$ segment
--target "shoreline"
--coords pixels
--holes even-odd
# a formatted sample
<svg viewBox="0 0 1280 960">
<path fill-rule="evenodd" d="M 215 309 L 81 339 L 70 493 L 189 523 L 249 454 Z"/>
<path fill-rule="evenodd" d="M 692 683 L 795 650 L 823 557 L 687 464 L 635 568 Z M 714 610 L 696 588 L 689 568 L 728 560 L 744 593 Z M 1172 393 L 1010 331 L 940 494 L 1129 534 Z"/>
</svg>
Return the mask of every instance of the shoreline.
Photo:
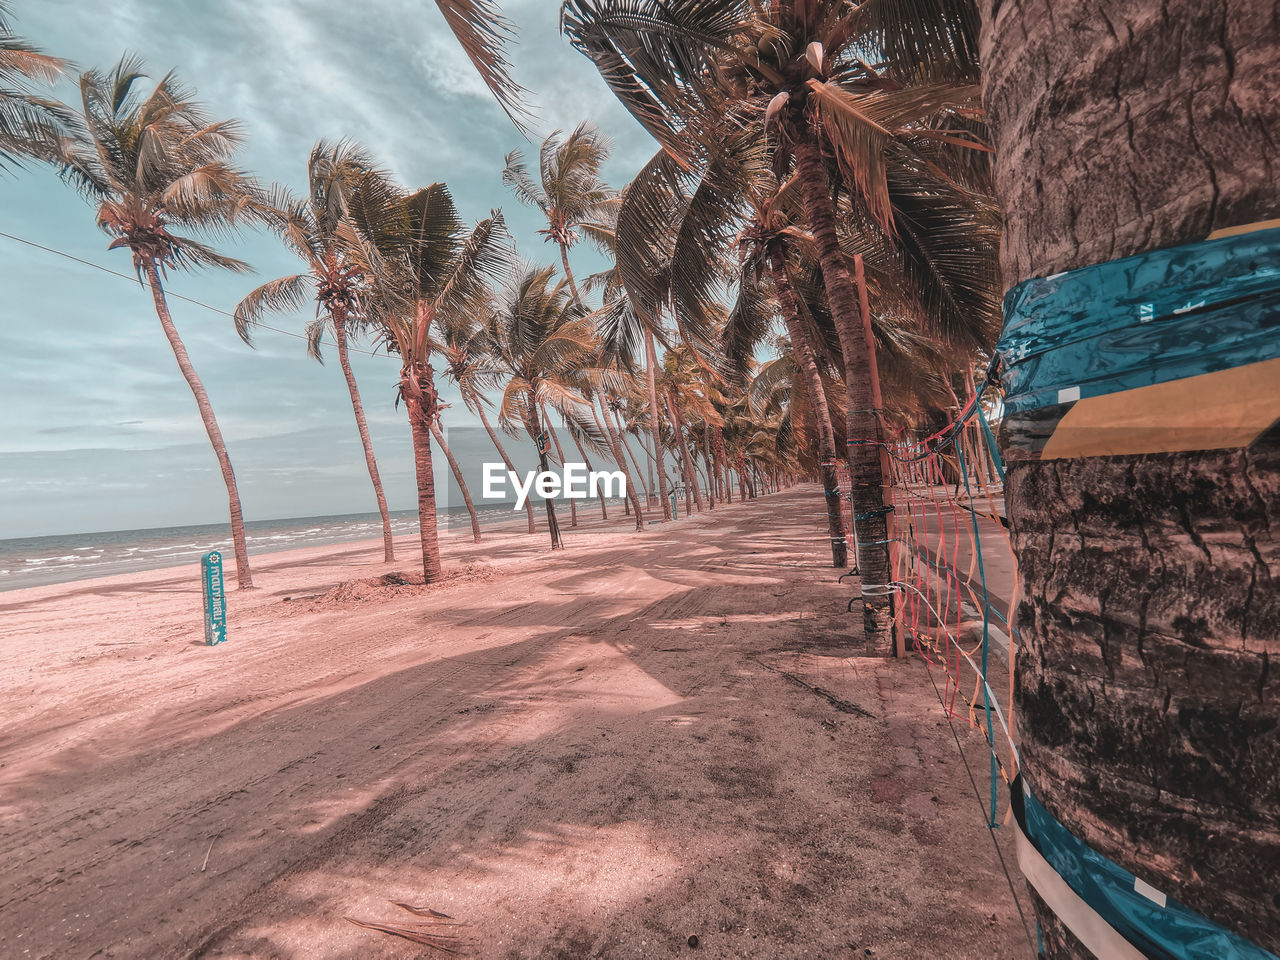
<svg viewBox="0 0 1280 960">
<path fill-rule="evenodd" d="M 64 576 L 54 567 L 47 572 L 53 579 L 11 586 L 0 576 L 0 596 L 31 589 L 112 578 L 199 564 L 199 554 L 190 559 L 179 563 L 167 562 L 169 558 L 162 558 L 153 563 L 141 558 L 101 562 L 114 569 L 96 572 L 83 568 L 79 571 L 62 571 L 79 575 Z M 319 542 L 276 545 L 265 543 L 255 546 L 250 536 L 250 559 L 255 569 L 263 558 L 297 550 L 372 543 L 383 544 L 381 533 L 355 538 L 324 539 L 322 534 Z M 518 519 L 492 510 L 481 510 L 478 517 L 482 533 L 518 532 L 525 529 L 525 512 L 519 511 Z M 438 515 L 438 530 L 442 541 L 456 534 L 470 535 L 470 520 L 465 511 Z M 412 530 L 392 534 L 398 552 L 400 542 L 417 543 L 417 514 L 409 516 L 392 516 L 392 526 L 409 524 Z M 230 577 L 235 569 L 228 532 L 210 545 L 209 549 L 221 549 L 225 566 Z M 380 527 L 376 514 L 340 514 L 322 518 L 285 518 L 269 521 L 253 521 L 262 524 L 286 524 L 294 522 L 369 516 Z M 177 528 L 162 527 L 148 529 L 65 535 L 69 538 L 106 537 L 122 533 L 140 534 L 159 533 Z M 537 513 L 538 530 L 545 535 L 545 514 Z M 32 570 L 22 570 L 17 576 L 39 577 L 39 568 Z M 13 539 L 18 540 L 54 540 L 61 534 L 47 537 Z M 613 520 L 614 501 L 609 501 L 610 524 Z M 623 505 L 620 499 L 615 502 L 621 516 Z M 562 526 L 568 529 L 567 510 Z M 598 507 L 598 499 L 585 502 Z M 411 511 L 396 511 L 397 515 Z"/>
</svg>

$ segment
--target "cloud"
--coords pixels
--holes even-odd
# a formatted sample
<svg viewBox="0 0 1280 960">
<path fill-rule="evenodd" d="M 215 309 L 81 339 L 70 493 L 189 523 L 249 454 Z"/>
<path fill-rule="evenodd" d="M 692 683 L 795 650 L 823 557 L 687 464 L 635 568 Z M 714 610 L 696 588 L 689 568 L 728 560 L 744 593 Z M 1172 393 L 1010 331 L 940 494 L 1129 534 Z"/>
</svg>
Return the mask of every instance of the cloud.
<svg viewBox="0 0 1280 960">
<path fill-rule="evenodd" d="M 156 76 L 174 66 L 216 116 L 241 118 L 247 138 L 241 160 L 264 180 L 300 186 L 308 150 L 318 138 L 352 137 L 382 159 L 407 186 L 445 180 L 471 220 L 501 205 L 524 256 L 550 262 L 552 250 L 538 237 L 539 214 L 515 203 L 499 181 L 505 152 L 534 149 L 511 125 L 463 55 L 433 4 L 415 0 L 373 0 L 356 8 L 345 0 L 221 0 L 120 0 L 109 5 L 22 3 L 17 10 L 19 31 L 44 48 L 86 66 L 109 66 L 125 50 L 141 53 Z M 0 323 L 0 407 L 5 496 L 0 504 L 0 537 L 50 530 L 115 529 L 223 519 L 226 498 L 189 389 L 179 374 L 145 291 L 136 283 L 0 240 L 6 259 L 6 316 Z M 250 350 L 235 336 L 228 318 L 174 298 L 172 313 L 221 421 L 250 517 L 335 513 L 372 508 L 343 378 L 333 361 L 322 367 L 306 357 L 299 340 L 263 330 Z M 606 172 L 620 185 L 650 156 L 655 145 L 619 105 L 595 72 L 558 34 L 557 5 L 546 0 L 510 0 L 504 6 L 520 34 L 512 55 L 516 78 L 532 91 L 540 134 L 593 119 L 618 145 Z M 7 230 L 130 275 L 128 256 L 108 251 L 89 206 L 47 171 L 0 178 Z M 412 465 L 404 410 L 394 408 L 395 359 L 352 357 L 390 498 L 401 507 L 413 504 Z M 169 289 L 226 310 L 262 281 L 296 271 L 298 263 L 271 238 L 249 231 L 226 247 L 258 268 L 251 278 L 216 272 L 172 275 Z M 450 425 L 473 425 L 451 384 L 443 386 Z M 300 331 L 311 313 L 274 318 L 271 325 Z M 599 258 L 583 245 L 575 255 L 584 270 L 596 269 Z M 60 95 L 75 99 L 70 82 Z"/>
</svg>

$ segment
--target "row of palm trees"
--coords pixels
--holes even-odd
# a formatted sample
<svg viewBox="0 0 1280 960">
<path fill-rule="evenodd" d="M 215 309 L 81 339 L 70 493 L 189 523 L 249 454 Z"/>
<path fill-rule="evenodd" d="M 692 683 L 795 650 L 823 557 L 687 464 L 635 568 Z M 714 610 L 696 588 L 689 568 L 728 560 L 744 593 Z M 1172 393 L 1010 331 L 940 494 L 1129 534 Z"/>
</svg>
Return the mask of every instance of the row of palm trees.
<svg viewBox="0 0 1280 960">
<path fill-rule="evenodd" d="M 791 333 L 792 415 L 827 386 L 844 393 L 844 417 L 819 425 L 823 462 L 844 431 L 850 467 L 867 634 L 878 650 L 892 590 L 884 581 L 893 520 L 883 505 L 884 431 L 898 408 L 897 359 L 916 378 L 940 371 L 946 392 L 968 380 L 950 375 L 992 344 L 1002 287 L 1242 231 L 1274 231 L 1279 220 L 1280 102 L 1273 94 L 1280 21 L 1252 0 L 1227 0 L 1220 6 L 1064 0 L 1045 7 L 1013 0 L 564 0 L 560 27 L 663 149 L 629 188 L 619 220 L 619 270 L 645 322 L 659 303 L 671 309 L 691 346 L 704 347 L 707 292 L 723 279 L 703 254 L 736 234 L 756 277 L 739 277 L 738 329 L 724 343 L 731 360 L 764 328 L 741 296 L 763 277 Z M 1280 435 L 1274 424 L 1246 446 L 1186 451 L 1138 443 L 1107 456 L 1018 457 L 1008 466 L 1006 506 L 1021 577 L 1016 695 L 1023 770 L 1047 809 L 1088 845 L 1170 896 L 1265 949 L 1280 951 L 1276 880 L 1279 858 L 1280 691 L 1270 665 L 1280 653 L 1278 607 L 1256 601 L 1275 592 Z M 498 54 L 513 32 L 493 1 L 437 0 L 474 62 L 480 37 Z M 1034 891 L 1042 954 L 1056 959 L 1093 955 Z M 522 95 L 498 57 L 480 74 L 518 118 Z M 653 227 L 681 223 L 657 257 L 644 255 Z M 825 296 L 790 295 L 815 280 Z M 1154 348 L 1144 359 L 1158 372 L 1164 357 Z M 1003 229 L 1002 273 L 994 254 Z"/>
<path fill-rule="evenodd" d="M 519 261 L 499 210 L 474 225 L 465 224 L 445 184 L 405 190 L 363 150 L 351 142 L 319 142 L 308 157 L 306 194 L 261 185 L 234 162 L 242 136 L 234 121 L 216 121 L 172 73 L 149 85 L 137 58 L 123 57 L 111 70 L 81 73 L 79 109 L 23 93 L 25 135 L 14 139 L 10 156 L 49 161 L 96 206 L 98 225 L 112 237 L 110 248 L 128 248 L 198 407 L 226 483 L 239 586 L 253 585 L 234 470 L 209 399 L 169 315 L 163 283 L 169 270 L 208 266 L 242 272 L 249 266 L 218 251 L 207 241 L 247 225 L 269 229 L 301 262 L 301 272 L 264 283 L 245 296 L 234 312 L 236 330 L 248 342 L 256 325 L 271 311 L 315 310 L 306 332 L 309 351 L 318 358 L 326 336 L 336 347 L 382 520 L 385 559 L 394 558 L 388 509 L 349 352 L 350 340 L 365 336 L 401 360 L 398 397 L 408 414 L 415 458 L 424 578 L 431 583 L 443 574 L 437 536 L 432 441 L 444 452 L 466 501 L 477 541 L 481 532 L 463 474 L 443 436 L 436 367 L 459 388 L 465 404 L 483 423 L 505 463 L 512 463 L 485 412 L 492 394 L 499 394 L 497 425 L 510 434 L 550 435 L 562 463 L 566 456 L 553 421 L 559 419 L 584 460 L 593 452 L 613 460 L 628 477 L 628 511 L 643 530 L 646 508 L 635 491 L 645 476 L 626 439 L 647 428 L 651 443 L 640 442 L 667 516 L 665 451 L 677 451 L 689 495 L 701 507 L 701 485 L 688 446 L 699 441 L 704 458 L 702 483 L 731 499 L 727 484 L 735 472 L 751 496 L 758 482 L 774 485 L 794 464 L 787 446 L 737 448 L 723 436 L 728 399 L 687 378 L 677 383 L 674 352 L 662 374 L 663 408 L 657 406 L 659 374 L 650 336 L 649 405 L 638 403 L 637 369 L 630 351 L 600 335 L 607 319 L 626 312 L 622 287 L 607 275 L 589 277 L 585 286 L 603 288 L 612 298 L 602 310 L 589 308 L 570 266 L 569 252 L 583 231 L 607 250 L 614 237 L 618 196 L 598 176 L 609 145 L 590 125 L 544 141 L 536 183 L 518 153 L 508 156 L 504 179 L 519 199 L 539 207 L 547 217 L 546 237 L 558 245 L 563 275 Z M 50 81 L 67 67 L 12 40 L 11 47 L 34 59 L 30 77 Z M 553 502 L 545 502 L 552 549 L 563 545 Z M 545 470 L 550 451 L 538 451 Z"/>
</svg>

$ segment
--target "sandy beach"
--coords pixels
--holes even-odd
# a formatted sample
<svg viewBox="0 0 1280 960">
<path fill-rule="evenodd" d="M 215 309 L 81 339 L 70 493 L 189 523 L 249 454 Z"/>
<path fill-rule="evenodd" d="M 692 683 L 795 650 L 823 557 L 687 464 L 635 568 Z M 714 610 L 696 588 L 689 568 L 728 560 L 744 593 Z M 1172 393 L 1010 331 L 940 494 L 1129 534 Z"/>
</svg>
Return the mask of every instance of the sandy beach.
<svg viewBox="0 0 1280 960">
<path fill-rule="evenodd" d="M 922 663 L 847 658 L 849 587 L 836 585 L 821 535 L 821 495 L 811 484 L 635 533 L 629 517 L 566 534 L 569 550 L 549 554 L 544 534 L 490 533 L 479 547 L 451 532 L 444 537 L 448 581 L 434 586 L 378 586 L 372 578 L 415 568 L 412 540 L 398 542 L 402 562 L 385 566 L 378 543 L 278 552 L 256 563 L 257 590 L 229 593 L 230 642 L 212 649 L 202 645 L 197 571 L 183 568 L 9 592 L 0 597 L 0 914 L 0 956 L 19 958 L 288 958 L 294 960 L 444 956 L 448 954 L 347 920 L 415 929 L 426 922 L 393 902 L 447 914 L 461 925 L 432 924 L 460 955 L 479 957 L 762 957 L 1001 958 L 1027 955 L 1028 944 L 951 733 Z M 980 733 L 959 728 L 972 764 L 986 757 Z"/>
</svg>

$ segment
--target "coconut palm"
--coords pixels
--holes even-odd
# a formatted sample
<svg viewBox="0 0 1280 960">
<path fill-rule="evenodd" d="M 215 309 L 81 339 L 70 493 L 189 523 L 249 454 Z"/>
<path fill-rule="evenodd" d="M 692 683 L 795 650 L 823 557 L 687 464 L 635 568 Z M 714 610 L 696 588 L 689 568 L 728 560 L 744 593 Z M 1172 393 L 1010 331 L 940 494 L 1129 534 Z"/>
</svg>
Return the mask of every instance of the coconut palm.
<svg viewBox="0 0 1280 960">
<path fill-rule="evenodd" d="M 161 278 L 170 269 L 214 267 L 243 273 L 249 267 L 174 229 L 225 233 L 249 219 L 262 219 L 264 208 L 258 183 L 231 163 L 241 137 L 235 121 L 214 121 L 172 74 L 166 75 L 146 96 L 138 90 L 142 66 L 136 58 L 124 57 L 108 72 L 90 70 L 80 75 L 81 111 L 73 138 L 62 146 L 64 173 L 97 207 L 97 225 L 113 238 L 108 248 L 128 248 L 136 271 L 148 283 L 157 314 L 182 374 L 191 389 L 227 488 L 238 584 L 244 589 L 252 586 L 240 500 L 232 465 L 204 385 L 198 377 L 169 312 Z"/>
<path fill-rule="evenodd" d="M 1280 683 L 1276 667 L 1280 649 L 1280 530 L 1275 521 L 1280 489 L 1280 432 L 1263 427 L 1251 446 L 1175 451 L 1162 444 L 1007 461 L 1006 500 L 1022 582 L 1017 700 L 1023 769 L 1038 798 L 1073 834 L 1153 887 L 1272 952 L 1280 954 L 1280 829 Z M 1023 5 L 982 3 L 985 99 L 990 111 L 998 190 L 1007 221 L 1002 267 L 1006 285 L 1204 239 L 1214 231 L 1247 229 L 1280 218 L 1274 170 L 1280 166 L 1280 110 L 1270 69 L 1280 57 L 1280 27 L 1268 6 L 1230 0 L 1211 14 L 1193 5 L 1145 6 L 1139 22 L 1123 4 L 1088 5 L 1068 0 L 1043 19 Z M 1036 905 L 1048 958 L 1085 957 L 1084 949 L 1042 903 Z M 1108 20 L 1118 27 L 1080 46 L 1077 31 Z M 1189 145 L 1194 162 L 1168 165 L 1167 144 Z M 1116 64 L 1151 64 L 1132 81 Z M 1177 424 L 1177 411 L 1164 408 L 1161 423 Z M 1171 271 L 1162 282 L 1177 290 L 1181 274 Z M 1155 347 L 1149 355 L 1153 374 L 1163 359 Z M 1102 115 L 1127 118 L 1117 125 L 1095 122 Z"/>
<path fill-rule="evenodd" d="M 445 184 L 436 183 L 400 198 L 398 203 L 353 212 L 353 229 L 345 230 L 349 256 L 371 284 L 370 315 L 380 327 L 383 343 L 402 360 L 398 394 L 405 404 L 414 448 L 424 580 L 433 583 L 442 576 L 431 447 L 432 429 L 440 415 L 440 403 L 434 380 L 433 355 L 448 340 L 451 327 L 466 327 L 488 305 L 490 284 L 504 278 L 512 257 L 501 213 L 496 210 L 468 231 Z"/>
<path fill-rule="evenodd" d="M 614 194 L 599 177 L 599 169 L 609 154 L 609 143 L 592 124 L 584 122 L 562 139 L 558 130 L 542 141 L 539 160 L 539 181 L 534 183 L 519 150 L 507 154 L 502 179 L 522 203 L 537 207 L 546 218 L 548 226 L 538 232 L 558 246 L 565 278 L 575 299 L 582 299 L 569 263 L 568 252 L 579 239 L 579 227 L 598 221 L 603 207 L 614 199 Z"/>
<path fill-rule="evenodd" d="M 488 343 L 488 320 L 493 315 L 491 309 L 486 312 L 486 321 L 474 331 L 455 335 L 456 344 L 447 346 L 442 350 L 446 365 L 444 371 L 445 376 L 457 385 L 465 406 L 479 418 L 508 471 L 515 473 L 515 468 L 486 414 L 486 407 L 490 402 L 485 392 L 501 388 L 500 374 L 491 365 Z M 525 500 L 529 534 L 535 533 L 534 509 L 530 499 Z"/>
<path fill-rule="evenodd" d="M 882 412 L 873 394 L 871 333 L 840 245 L 833 188 L 823 154 L 833 156 L 868 223 L 888 236 L 897 236 L 888 169 L 902 166 L 944 188 L 983 183 L 982 166 L 966 155 L 986 148 L 964 125 L 980 116 L 976 95 L 975 15 L 970 5 L 942 3 L 915 10 L 904 4 L 865 4 L 852 9 L 837 0 L 784 0 L 766 5 L 743 0 L 709 4 L 693 0 L 566 0 L 561 27 L 596 64 L 621 101 L 665 147 L 638 179 L 689 180 L 689 170 L 711 171 L 736 138 L 725 129 L 743 131 L 746 149 L 770 136 L 776 170 L 785 171 L 794 162 L 798 188 L 815 242 L 844 357 L 853 495 L 860 542 L 887 544 L 882 458 Z M 866 640 L 875 649 L 885 649 L 891 606 L 888 546 L 870 551 L 861 564 Z M 697 318 L 698 290 L 716 279 L 702 264 L 705 259 L 677 251 L 670 258 L 674 277 L 665 281 L 689 320 Z M 678 187 L 673 193 L 693 196 L 688 202 L 725 205 L 720 177 L 702 178 L 711 188 L 703 191 L 695 178 L 692 191 Z M 630 274 L 628 292 L 641 301 L 659 272 L 641 265 Z M 640 223 L 661 224 L 672 219 L 662 203 L 642 203 Z M 715 231 L 685 233 L 694 250 L 717 242 Z M 871 50 L 880 51 L 884 61 L 874 67 L 865 60 Z M 934 319 L 944 327 L 955 311 L 945 311 Z M 642 237 L 654 231 L 634 229 Z"/>
<path fill-rule="evenodd" d="M 490 328 L 495 363 L 507 378 L 500 407 L 500 422 L 510 427 L 522 426 L 536 443 L 544 428 L 543 410 L 551 407 L 594 446 L 602 441 L 587 417 L 591 405 L 572 384 L 589 372 L 602 384 L 617 379 L 605 371 L 590 371 L 599 349 L 586 308 L 566 290 L 566 281 L 553 282 L 553 269 L 528 267 L 519 273 L 501 299 Z M 545 500 L 552 550 L 563 548 L 552 498 Z M 541 470 L 548 470 L 547 445 L 538 443 Z"/>
<path fill-rule="evenodd" d="M 59 142 L 66 133 L 68 124 L 74 124 L 74 116 L 62 103 L 35 92 L 40 87 L 53 84 L 65 73 L 66 61 L 43 53 L 14 33 L 11 5 L 7 0 L 0 0 L 0 166 L 17 164 L 25 157 L 56 161 Z"/>
<path fill-rule="evenodd" d="M 338 227 L 349 220 L 349 206 L 365 207 L 393 203 L 393 190 L 388 177 L 361 148 L 346 140 L 335 143 L 319 141 L 308 158 L 308 195 L 303 200 L 278 187 L 269 199 L 269 223 L 285 245 L 303 261 L 307 272 L 276 279 L 256 288 L 242 300 L 233 313 L 238 334 L 249 343 L 251 331 L 268 311 L 290 311 L 303 308 L 310 300 L 315 302 L 316 318 L 307 328 L 309 353 L 319 361 L 322 335 L 331 332 L 346 384 L 382 524 L 385 562 L 394 561 L 393 541 L 389 514 L 358 387 L 349 359 L 348 339 L 366 324 L 359 297 L 366 280 L 347 255 Z"/>
<path fill-rule="evenodd" d="M 440 418 L 430 424 L 431 435 L 444 455 L 461 493 L 468 515 L 473 537 L 473 542 L 478 543 L 482 541 L 482 533 L 477 513 L 462 471 L 458 462 L 447 442 L 443 431 L 440 426 Z M 441 402 L 437 407 L 441 412 L 449 406 Z"/>
</svg>

